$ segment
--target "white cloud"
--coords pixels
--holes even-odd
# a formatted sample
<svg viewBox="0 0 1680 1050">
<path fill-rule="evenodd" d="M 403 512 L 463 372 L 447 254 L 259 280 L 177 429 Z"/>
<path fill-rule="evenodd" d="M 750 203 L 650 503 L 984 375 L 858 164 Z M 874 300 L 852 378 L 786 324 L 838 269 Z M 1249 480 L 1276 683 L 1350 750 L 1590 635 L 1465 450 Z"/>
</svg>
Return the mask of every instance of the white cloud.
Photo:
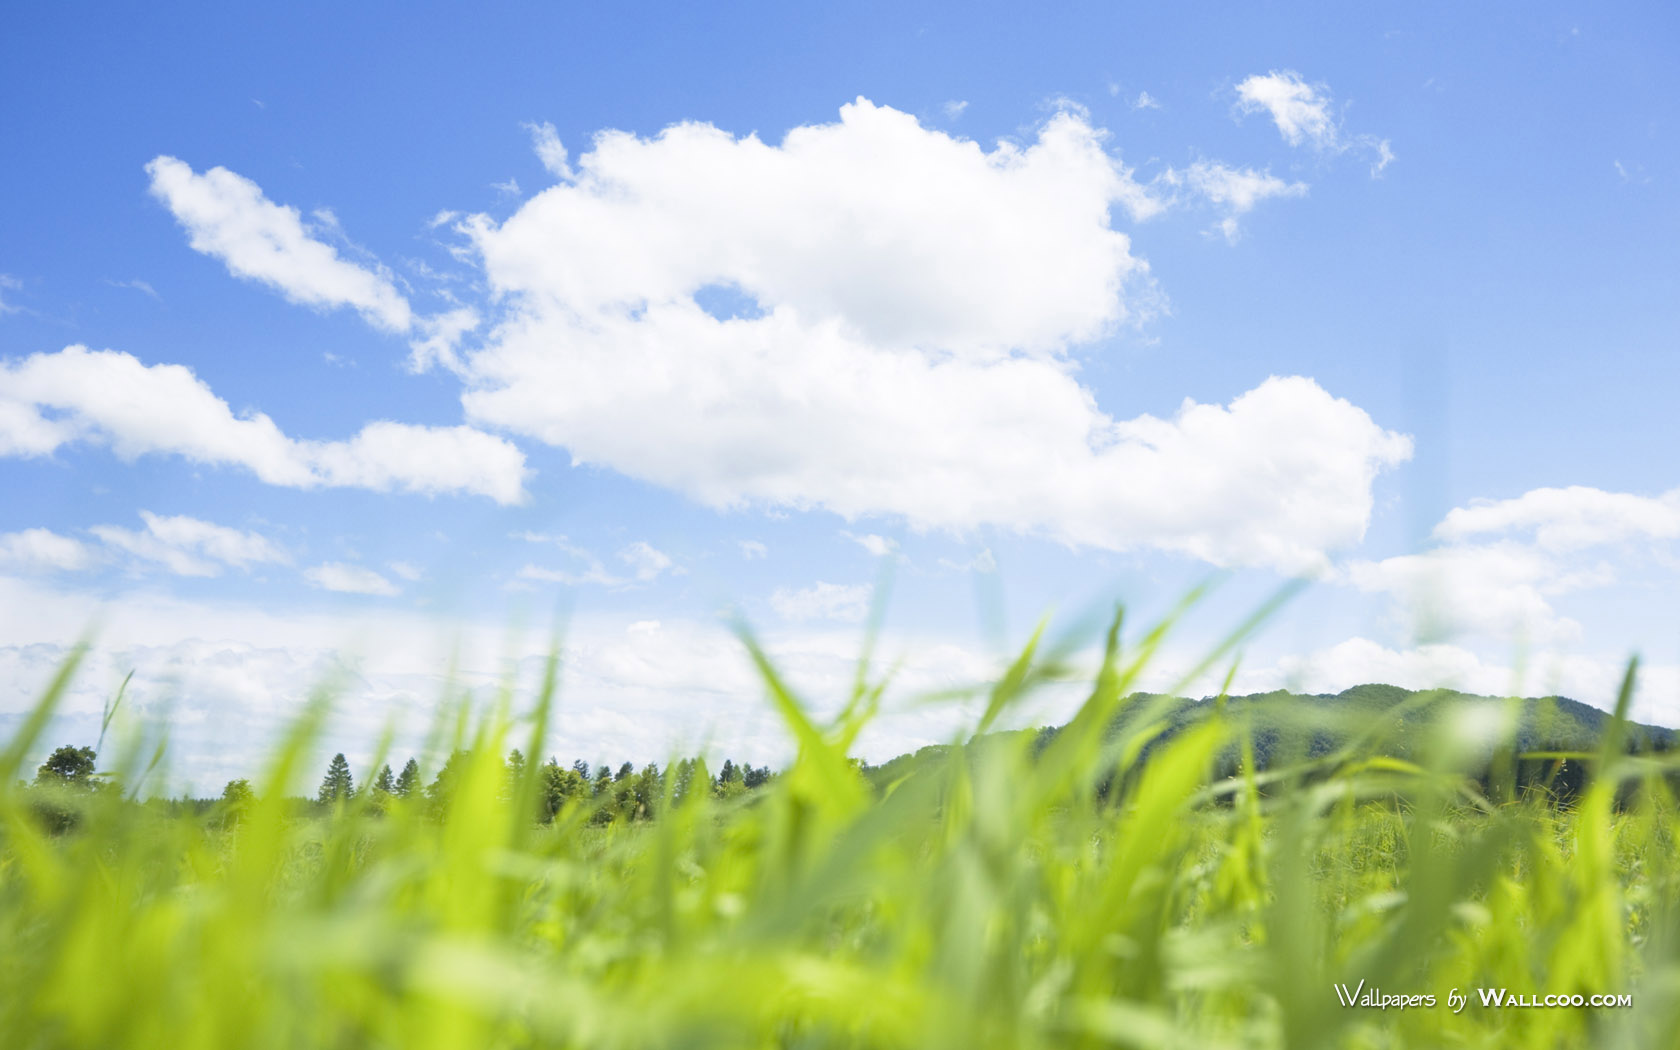
<svg viewBox="0 0 1680 1050">
<path fill-rule="evenodd" d="M 951 100 L 944 103 L 941 108 L 944 114 L 948 119 L 953 120 L 960 118 L 965 111 L 969 104 L 966 100 Z"/>
<path fill-rule="evenodd" d="M 392 606 L 374 618 L 329 606 L 319 611 L 274 611 L 235 602 L 186 602 L 139 589 L 110 600 L 0 576 L 0 724 L 26 710 L 98 612 L 102 628 L 46 737 L 54 743 L 97 738 L 102 704 L 132 669 L 123 710 L 137 719 L 167 719 L 174 786 L 151 785 L 177 795 L 189 783 L 196 794 L 217 793 L 226 780 L 259 772 L 306 697 L 323 685 L 336 700 L 321 752 L 303 776 L 316 779 L 333 751 L 345 751 L 360 775 L 388 721 L 396 727 L 399 755 L 415 754 L 433 772 L 443 755 L 420 750 L 439 705 L 467 691 L 488 699 L 513 675 L 515 703 L 529 704 L 541 675 L 550 636 L 540 633 L 511 640 L 503 622 L 456 622 Z M 602 761 L 665 762 L 676 751 L 778 765 L 791 757 L 794 747 L 742 645 L 717 622 L 593 616 L 573 620 L 565 632 L 562 693 L 545 754 Z M 881 642 L 882 658 L 898 664 L 883 716 L 867 730 L 858 752 L 878 761 L 924 745 L 950 741 L 977 716 L 975 704 L 913 702 L 918 695 L 984 682 L 995 672 L 995 660 L 942 639 L 897 635 Z M 849 697 L 859 648 L 854 628 L 842 625 L 764 631 L 758 639 L 819 720 L 832 717 Z"/>
<path fill-rule="evenodd" d="M 575 176 L 569 164 L 567 151 L 561 142 L 553 125 L 547 121 L 540 124 L 530 123 L 522 125 L 531 136 L 533 149 L 544 168 L 558 178 L 569 181 Z"/>
<path fill-rule="evenodd" d="M 1362 591 L 1391 594 L 1402 607 L 1418 618 L 1420 634 L 1428 640 L 1474 634 L 1493 639 L 1526 639 L 1548 645 L 1579 637 L 1580 624 L 1555 613 L 1550 598 L 1589 583 L 1609 582 L 1602 577 L 1565 576 L 1552 560 L 1528 546 L 1506 542 L 1470 547 L 1446 547 L 1420 554 L 1392 557 L 1375 562 L 1359 561 L 1348 566 L 1347 580 Z"/>
<path fill-rule="evenodd" d="M 106 283 L 114 287 L 136 290 L 155 300 L 161 301 L 161 297 L 152 285 L 143 280 L 136 279 L 122 281 L 108 280 Z"/>
<path fill-rule="evenodd" d="M 577 586 L 590 584 L 619 589 L 637 584 L 650 583 L 666 572 L 679 574 L 683 572 L 668 555 L 643 541 L 634 542 L 619 550 L 616 556 L 629 569 L 628 576 L 612 572 L 589 550 L 573 543 L 566 536 L 526 532 L 513 534 L 515 538 L 531 542 L 557 546 L 579 564 L 576 568 L 556 569 L 530 564 L 523 566 L 516 574 L 516 581 L 546 582 Z"/>
<path fill-rule="evenodd" d="M 1266 74 L 1250 76 L 1237 85 L 1238 110 L 1243 113 L 1265 112 L 1270 115 L 1283 139 L 1292 146 L 1309 145 L 1322 153 L 1341 153 L 1357 147 L 1376 154 L 1370 174 L 1375 177 L 1395 158 L 1389 141 L 1366 134 L 1348 137 L 1331 111 L 1332 97 L 1326 84 L 1310 84 L 1292 70 L 1275 70 Z"/>
<path fill-rule="evenodd" d="M 768 554 L 768 547 L 762 542 L 751 540 L 743 540 L 738 543 L 743 559 L 748 561 L 767 558 Z"/>
<path fill-rule="evenodd" d="M 1290 70 L 1274 71 L 1264 75 L 1252 75 L 1236 86 L 1239 109 L 1245 113 L 1264 111 L 1269 113 L 1285 141 L 1292 145 L 1311 144 L 1320 149 L 1332 149 L 1338 144 L 1339 134 L 1336 122 L 1330 114 L 1331 99 L 1327 87 L 1309 84 L 1297 73 Z"/>
<path fill-rule="evenodd" d="M 0 568 L 28 571 L 75 571 L 89 567 L 93 560 L 91 553 L 83 543 L 71 537 L 64 536 L 42 528 L 32 528 L 16 532 L 0 534 Z"/>
<path fill-rule="evenodd" d="M 684 302 L 707 286 L 733 285 L 762 304 L 792 310 L 811 323 L 839 325 L 872 342 L 910 345 L 972 357 L 996 357 L 1014 350 L 1058 353 L 1067 341 L 1094 338 L 1132 315 L 1121 289 L 1147 271 L 1107 219 L 1112 205 L 1148 210 L 1155 202 L 1103 148 L 1104 133 L 1068 111 L 1053 116 L 1028 148 L 1002 143 L 992 150 L 921 127 L 912 116 L 860 100 L 843 108 L 840 123 L 796 128 L 777 146 L 696 123 L 677 124 L 651 139 L 604 131 L 580 162 L 576 183 L 550 187 L 499 226 L 483 215 L 467 220 L 494 291 L 535 308 L 561 307 L 588 315 Z"/>
<path fill-rule="evenodd" d="M 12 313 L 19 312 L 22 308 L 6 301 L 5 292 L 21 290 L 23 283 L 10 274 L 0 273 L 0 316 Z"/>
<path fill-rule="evenodd" d="M 1146 91 L 1140 91 L 1133 104 L 1133 108 L 1138 110 L 1155 109 L 1162 109 L 1161 103 Z"/>
<path fill-rule="evenodd" d="M 462 307 L 417 321 L 422 337 L 411 342 L 410 370 L 421 373 L 436 364 L 455 371 L 460 368 L 457 349 L 464 336 L 478 327 L 482 320 L 477 311 L 469 307 Z"/>
<path fill-rule="evenodd" d="M 145 365 L 129 354 L 73 346 L 0 365 L 0 456 L 42 456 L 69 442 L 85 441 L 108 445 L 125 461 L 147 454 L 176 454 L 198 463 L 243 466 L 267 483 L 292 487 L 343 486 L 433 494 L 463 492 L 488 496 L 503 504 L 521 501 L 526 472 L 523 455 L 512 443 L 466 426 L 430 427 L 383 421 L 368 424 L 350 440 L 329 442 L 292 439 L 261 412 L 238 416 L 189 370 L 181 365 Z"/>
<path fill-rule="evenodd" d="M 158 563 L 177 575 L 206 577 L 219 575 L 225 567 L 245 569 L 254 564 L 288 562 L 288 556 L 270 540 L 256 533 L 242 531 L 185 516 L 161 516 L 142 509 L 140 515 L 146 526 L 143 532 L 110 525 L 96 526 L 89 530 L 107 545 L 146 561 Z"/>
<path fill-rule="evenodd" d="M 340 563 L 326 563 L 305 570 L 304 574 L 311 584 L 321 589 L 336 592 L 392 597 L 400 593 L 398 588 L 378 572 L 362 567 Z"/>
<path fill-rule="evenodd" d="M 387 566 L 392 573 L 402 579 L 411 582 L 416 582 L 422 578 L 423 573 L 420 568 L 409 563 L 400 561 L 392 561 Z"/>
<path fill-rule="evenodd" d="M 153 195 L 166 205 L 189 235 L 189 244 L 197 251 L 220 259 L 234 275 L 267 284 L 294 302 L 317 307 L 352 306 L 370 323 L 392 332 L 405 332 L 414 320 L 409 303 L 395 287 L 386 272 L 369 270 L 343 259 L 332 246 L 312 236 L 296 209 L 270 202 L 256 183 L 224 168 L 215 167 L 200 175 L 176 158 L 160 155 L 147 165 Z M 336 226 L 330 212 L 317 212 L 317 218 Z"/>
<path fill-rule="evenodd" d="M 1680 488 L 1653 498 L 1582 486 L 1534 489 L 1517 498 L 1496 501 L 1478 500 L 1449 512 L 1435 530 L 1436 536 L 1451 543 L 1493 533 L 1532 532 L 1534 544 L 1545 551 L 1565 552 L 1637 538 L 1666 539 L 1680 538 Z"/>
<path fill-rule="evenodd" d="M 618 556 L 630 569 L 635 579 L 641 582 L 647 582 L 674 568 L 673 560 L 667 555 L 643 541 L 637 541 L 619 551 Z"/>
<path fill-rule="evenodd" d="M 920 126 L 913 117 L 859 99 L 834 124 L 795 128 L 777 146 L 689 123 L 648 139 L 607 131 L 579 161 L 576 178 L 533 197 L 503 224 L 478 215 L 462 222 L 506 311 L 462 368 L 468 417 L 565 447 L 575 459 L 675 489 L 712 506 L 766 506 L 903 517 L 914 527 L 963 531 L 984 523 L 1106 549 L 1161 547 L 1221 563 L 1319 567 L 1327 552 L 1360 539 L 1369 517 L 1371 479 L 1409 454 L 1409 442 L 1304 378 L 1273 378 L 1224 407 L 1186 402 L 1174 420 L 1112 418 L 1078 382 L 1070 352 L 1154 308 L 1146 267 L 1110 220 L 1116 206 L 1142 218 L 1165 206 L 1104 149 L 1105 135 L 1077 111 L 1056 112 L 1027 147 L 1002 142 L 992 150 Z M 695 298 L 720 286 L 756 302 L 756 315 L 719 320 Z M 1287 192 L 1253 177 L 1220 185 L 1226 208 Z"/>
<path fill-rule="evenodd" d="M 1198 161 L 1183 171 L 1169 170 L 1160 177 L 1168 185 L 1181 186 L 1227 213 L 1217 226 L 1228 240 L 1235 240 L 1238 234 L 1238 217 L 1248 212 L 1261 201 L 1272 198 L 1306 196 L 1309 187 L 1303 182 L 1289 182 L 1265 172 L 1232 168 L 1217 162 Z"/>
<path fill-rule="evenodd" d="M 864 534 L 857 534 L 843 530 L 842 535 L 856 543 L 873 556 L 880 558 L 896 552 L 899 544 L 893 539 L 872 533 Z"/>
<path fill-rule="evenodd" d="M 960 562 L 944 558 L 939 559 L 939 564 L 944 568 L 959 572 L 973 572 L 983 574 L 995 572 L 997 568 L 996 558 L 989 547 L 983 547 L 974 557 L 965 562 Z"/>
<path fill-rule="evenodd" d="M 775 590 L 770 597 L 770 603 L 775 612 L 784 619 L 792 621 L 827 620 L 850 622 L 861 622 L 868 614 L 872 592 L 868 585 L 844 585 L 819 581 L 810 587 L 797 590 L 782 588 Z"/>
<path fill-rule="evenodd" d="M 508 196 L 515 197 L 520 195 L 521 189 L 516 178 L 511 177 L 504 181 L 491 184 L 491 188 L 503 195 Z"/>
<path fill-rule="evenodd" d="M 1536 489 L 1510 500 L 1479 500 L 1449 512 L 1433 532 L 1443 546 L 1418 554 L 1350 563 L 1345 579 L 1362 590 L 1390 594 L 1419 618 L 1424 636 L 1476 635 L 1508 641 L 1524 637 L 1544 645 L 1578 638 L 1581 625 L 1554 609 L 1556 598 L 1581 590 L 1609 586 L 1625 576 L 1641 559 L 1662 561 L 1663 542 L 1680 538 L 1680 488 L 1654 498 L 1578 486 Z"/>
</svg>

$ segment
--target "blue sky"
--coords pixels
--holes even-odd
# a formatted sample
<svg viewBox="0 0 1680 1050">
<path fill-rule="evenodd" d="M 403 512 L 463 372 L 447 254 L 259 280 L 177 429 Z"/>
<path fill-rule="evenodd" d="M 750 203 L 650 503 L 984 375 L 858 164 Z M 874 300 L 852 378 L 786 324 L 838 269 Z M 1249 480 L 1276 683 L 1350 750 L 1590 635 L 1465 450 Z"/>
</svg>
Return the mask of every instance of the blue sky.
<svg viewBox="0 0 1680 1050">
<path fill-rule="evenodd" d="M 370 3 L 351 9 L 100 11 L 59 5 L 14 12 L 0 51 L 0 447 L 0 719 L 15 720 L 68 644 L 96 624 L 97 651 L 58 730 L 85 735 L 112 683 L 133 668 L 135 709 L 169 721 L 186 782 L 211 786 L 242 768 L 315 679 L 342 668 L 341 738 L 354 753 L 384 719 L 423 720 L 451 663 L 470 686 L 531 667 L 561 609 L 572 649 L 558 752 L 643 758 L 704 741 L 762 762 L 784 753 L 719 612 L 744 614 L 820 705 L 842 690 L 871 584 L 891 567 L 885 651 L 903 660 L 901 695 L 975 680 L 1050 609 L 1064 625 L 1119 599 L 1147 615 L 1213 572 L 1225 583 L 1178 637 L 1163 679 L 1287 578 L 1316 582 L 1246 650 L 1239 684 L 1333 690 L 1370 680 L 1563 692 L 1604 705 L 1627 653 L 1644 652 L 1643 717 L 1680 724 L 1675 571 L 1680 525 L 1676 236 L 1679 15 L 1660 5 L 1236 7 L 1217 16 L 1100 4 L 1039 10 L 894 4 L 806 14 L 783 5 L 581 9 L 503 4 L 470 15 Z M 949 736 L 961 710 L 899 707 L 865 743 L 878 757 Z"/>
</svg>

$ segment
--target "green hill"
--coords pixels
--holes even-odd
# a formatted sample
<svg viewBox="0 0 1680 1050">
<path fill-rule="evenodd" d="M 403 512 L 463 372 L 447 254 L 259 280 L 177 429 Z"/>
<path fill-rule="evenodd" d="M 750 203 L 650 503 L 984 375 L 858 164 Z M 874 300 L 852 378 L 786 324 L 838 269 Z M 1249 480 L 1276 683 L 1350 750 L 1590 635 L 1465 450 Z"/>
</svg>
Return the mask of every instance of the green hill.
<svg viewBox="0 0 1680 1050">
<path fill-rule="evenodd" d="M 1234 726 L 1248 728 L 1257 769 L 1266 770 L 1282 762 L 1322 758 L 1355 741 L 1361 753 L 1422 761 L 1446 748 L 1458 752 L 1458 767 L 1485 781 L 1500 750 L 1535 756 L 1517 761 L 1518 787 L 1542 786 L 1562 797 L 1578 791 L 1585 768 L 1578 759 L 1561 755 L 1596 752 L 1612 715 L 1568 697 L 1502 698 L 1444 690 L 1418 691 L 1382 684 L 1365 684 L 1334 694 L 1308 694 L 1283 691 L 1196 699 L 1146 693 L 1129 695 L 1109 731 L 1116 738 L 1135 725 L 1159 723 L 1163 727 L 1143 755 L 1189 726 L 1212 716 L 1221 704 Z M 1634 753 L 1662 752 L 1680 748 L 1680 732 L 1633 722 L 1626 727 L 1625 748 Z M 949 745 L 934 745 L 869 768 L 870 779 L 881 786 L 902 778 L 928 759 L 949 750 Z M 1040 752 L 1064 726 L 988 734 L 988 739 L 1031 736 Z M 1227 776 L 1239 769 L 1240 745 L 1233 743 L 1220 755 L 1217 772 Z"/>
</svg>

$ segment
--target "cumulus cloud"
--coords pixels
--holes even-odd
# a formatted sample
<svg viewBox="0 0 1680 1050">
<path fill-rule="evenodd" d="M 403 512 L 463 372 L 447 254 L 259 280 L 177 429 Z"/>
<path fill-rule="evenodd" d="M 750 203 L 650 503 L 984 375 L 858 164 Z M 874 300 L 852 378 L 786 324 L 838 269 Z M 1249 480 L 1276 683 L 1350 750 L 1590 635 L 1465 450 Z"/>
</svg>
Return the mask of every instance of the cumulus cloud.
<svg viewBox="0 0 1680 1050">
<path fill-rule="evenodd" d="M 903 517 L 914 527 L 963 531 L 985 523 L 1111 550 L 1155 546 L 1226 564 L 1267 564 L 1296 571 L 1322 566 L 1326 552 L 1360 539 L 1369 516 L 1371 479 L 1409 454 L 1409 442 L 1304 378 L 1273 378 L 1224 407 L 1186 402 L 1174 419 L 1114 419 L 1077 380 L 1071 352 L 1154 308 L 1146 267 L 1111 221 L 1117 209 L 1143 218 L 1165 206 L 1105 149 L 1105 134 L 1077 110 L 1056 112 L 1030 144 L 984 147 L 923 127 L 911 116 L 859 99 L 833 124 L 795 128 L 777 145 L 699 124 L 679 124 L 650 139 L 606 131 L 578 161 L 575 177 L 532 198 L 502 224 L 478 215 L 461 221 L 505 310 L 486 343 L 463 359 L 468 417 L 566 448 L 575 459 L 675 489 L 713 507 L 766 506 Z M 1227 208 L 1291 192 L 1249 171 L 1215 186 Z M 721 287 L 757 307 L 720 320 L 700 302 Z"/>
<path fill-rule="evenodd" d="M 1680 488 L 1655 497 L 1606 491 L 1584 486 L 1534 489 L 1517 498 L 1502 500 L 1478 500 L 1449 512 L 1435 530 L 1435 536 L 1454 543 L 1492 534 L 1515 533 L 1531 534 L 1533 545 L 1548 552 L 1566 552 L 1638 538 L 1673 539 L 1680 536 Z"/>
<path fill-rule="evenodd" d="M 522 500 L 526 470 L 523 454 L 510 442 L 466 426 L 431 427 L 385 421 L 370 423 L 346 442 L 291 439 L 268 417 L 260 413 L 237 415 L 184 365 L 147 365 L 127 353 L 71 346 L 55 353 L 39 353 L 15 362 L 0 362 L 0 456 L 40 456 L 77 440 L 107 445 L 127 461 L 148 454 L 175 454 L 200 463 L 244 467 L 269 484 L 303 488 L 326 486 L 410 491 L 431 494 L 463 492 L 484 495 L 504 504 Z"/>
<path fill-rule="evenodd" d="M 768 548 L 763 542 L 752 540 L 742 540 L 738 544 L 743 559 L 750 560 L 765 559 L 768 555 Z"/>
<path fill-rule="evenodd" d="M 795 128 L 778 146 L 697 123 L 678 124 L 651 139 L 604 131 L 581 161 L 575 183 L 550 187 L 499 226 L 481 215 L 467 221 L 495 293 L 591 313 L 687 300 L 706 286 L 731 285 L 764 304 L 788 308 L 816 322 L 838 323 L 874 342 L 907 343 L 969 356 L 1058 351 L 1067 340 L 1098 336 L 1129 315 L 1121 288 L 1147 271 L 1108 220 L 1110 207 L 1153 208 L 1145 190 L 1103 148 L 1104 134 L 1075 113 L 1057 113 L 1028 148 L 1001 142 L 994 150 L 921 127 L 912 116 L 861 100 L 845 107 L 837 124 Z"/>
<path fill-rule="evenodd" d="M 1133 108 L 1138 110 L 1157 109 L 1163 108 L 1161 103 L 1146 91 L 1140 91 L 1133 103 Z"/>
<path fill-rule="evenodd" d="M 1309 83 L 1293 70 L 1275 70 L 1268 73 L 1249 76 L 1236 86 L 1238 111 L 1244 114 L 1262 112 L 1269 114 L 1284 141 L 1293 146 L 1307 145 L 1322 153 L 1341 153 L 1354 148 L 1366 150 L 1375 155 L 1371 171 L 1373 176 L 1379 174 L 1394 158 L 1389 141 L 1369 135 L 1347 136 L 1332 111 L 1333 100 L 1327 85 Z"/>
<path fill-rule="evenodd" d="M 312 235 L 297 209 L 269 201 L 256 183 L 221 166 L 197 174 L 183 160 L 161 155 L 146 165 L 153 195 L 169 209 L 188 235 L 191 248 L 221 260 L 234 275 L 266 284 L 295 303 L 326 308 L 350 305 L 375 326 L 398 333 L 408 330 L 413 320 L 412 308 L 385 271 L 365 268 L 342 258 L 332 246 Z M 329 212 L 320 215 L 327 226 L 337 227 Z"/>
<path fill-rule="evenodd" d="M 325 563 L 305 570 L 304 575 L 314 587 L 334 592 L 393 597 L 400 593 L 399 589 L 385 577 L 373 570 L 343 563 Z"/>
<path fill-rule="evenodd" d="M 32 528 L 16 532 L 0 534 L 0 568 L 33 572 L 42 571 L 76 571 L 89 567 L 93 561 L 92 553 L 81 541 L 41 528 Z"/>
<path fill-rule="evenodd" d="M 779 588 L 771 594 L 770 603 L 775 612 L 784 619 L 792 621 L 827 620 L 850 622 L 861 622 L 868 614 L 872 591 L 868 585 L 845 585 L 819 581 L 810 587 L 799 589 Z"/>
<path fill-rule="evenodd" d="M 257 533 L 238 530 L 185 516 L 162 516 L 143 510 L 139 513 L 146 527 L 142 532 L 109 525 L 94 526 L 90 531 L 107 545 L 144 561 L 160 564 L 176 575 L 208 577 L 219 575 L 225 567 L 245 569 L 255 564 L 288 562 L 289 558 L 276 544 Z"/>
<path fill-rule="evenodd" d="M 1449 512 L 1433 531 L 1440 545 L 1422 553 L 1348 564 L 1344 578 L 1361 590 L 1389 594 L 1419 618 L 1424 636 L 1478 635 L 1507 640 L 1523 637 L 1544 645 L 1578 638 L 1580 624 L 1556 611 L 1558 596 L 1617 583 L 1639 560 L 1662 560 L 1664 542 L 1680 537 L 1680 489 L 1653 497 L 1576 486 L 1537 489 L 1511 499 L 1477 501 Z"/>
</svg>

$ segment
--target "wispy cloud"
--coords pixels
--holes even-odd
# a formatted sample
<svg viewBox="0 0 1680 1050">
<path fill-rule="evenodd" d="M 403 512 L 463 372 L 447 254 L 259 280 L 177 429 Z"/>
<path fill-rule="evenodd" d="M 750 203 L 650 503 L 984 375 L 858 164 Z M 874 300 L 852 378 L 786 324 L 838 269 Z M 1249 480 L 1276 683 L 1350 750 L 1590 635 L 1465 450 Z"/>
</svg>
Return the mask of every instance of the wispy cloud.
<svg viewBox="0 0 1680 1050">
<path fill-rule="evenodd" d="M 1395 158 L 1389 140 L 1366 134 L 1348 136 L 1333 110 L 1333 98 L 1327 85 L 1310 83 L 1294 70 L 1274 70 L 1268 73 L 1249 76 L 1236 86 L 1238 112 L 1245 114 L 1263 112 L 1269 114 L 1283 139 L 1291 146 L 1307 145 L 1322 153 L 1337 154 L 1356 148 L 1374 154 L 1371 171 L 1373 177 L 1381 173 Z"/>
<path fill-rule="evenodd" d="M 616 552 L 615 559 L 627 568 L 624 572 L 613 572 L 591 551 L 570 541 L 566 536 L 531 532 L 519 532 L 512 537 L 528 542 L 555 546 L 569 556 L 575 564 L 568 567 L 554 568 L 531 564 L 524 565 L 515 575 L 517 581 L 561 583 L 569 586 L 596 585 L 614 589 L 650 583 L 667 574 L 681 574 L 685 571 L 666 553 L 643 541 L 635 541 Z"/>
<path fill-rule="evenodd" d="M 400 590 L 390 580 L 373 570 L 343 563 L 325 563 L 305 570 L 304 575 L 311 584 L 320 589 L 335 592 L 390 597 L 399 596 Z"/>
<path fill-rule="evenodd" d="M 829 620 L 845 622 L 860 622 L 868 615 L 871 587 L 861 584 L 847 585 L 824 582 L 818 582 L 809 587 L 795 590 L 783 588 L 775 590 L 770 597 L 770 605 L 782 618 L 792 621 Z"/>
<path fill-rule="evenodd" d="M 126 280 L 115 280 L 107 279 L 106 283 L 113 287 L 129 289 L 138 291 L 155 300 L 161 301 L 161 297 L 151 284 L 143 280 L 138 279 Z"/>
<path fill-rule="evenodd" d="M 112 525 L 96 525 L 89 531 L 111 548 L 124 552 L 145 563 L 160 565 L 175 575 L 202 577 L 218 576 L 226 568 L 247 569 L 254 565 L 266 563 L 284 564 L 290 559 L 281 548 L 264 536 L 184 516 L 162 516 L 144 510 L 139 513 L 145 525 L 144 530 L 131 530 Z"/>
<path fill-rule="evenodd" d="M 568 162 L 568 153 L 558 136 L 555 128 L 549 121 L 540 123 L 527 123 L 522 126 L 530 134 L 533 149 L 544 168 L 551 174 L 563 180 L 572 180 L 574 174 Z"/>
<path fill-rule="evenodd" d="M 6 293 L 22 290 L 22 282 L 10 274 L 0 273 L 0 316 L 11 313 L 19 312 L 23 309 L 14 303 L 8 302 Z"/>
</svg>

